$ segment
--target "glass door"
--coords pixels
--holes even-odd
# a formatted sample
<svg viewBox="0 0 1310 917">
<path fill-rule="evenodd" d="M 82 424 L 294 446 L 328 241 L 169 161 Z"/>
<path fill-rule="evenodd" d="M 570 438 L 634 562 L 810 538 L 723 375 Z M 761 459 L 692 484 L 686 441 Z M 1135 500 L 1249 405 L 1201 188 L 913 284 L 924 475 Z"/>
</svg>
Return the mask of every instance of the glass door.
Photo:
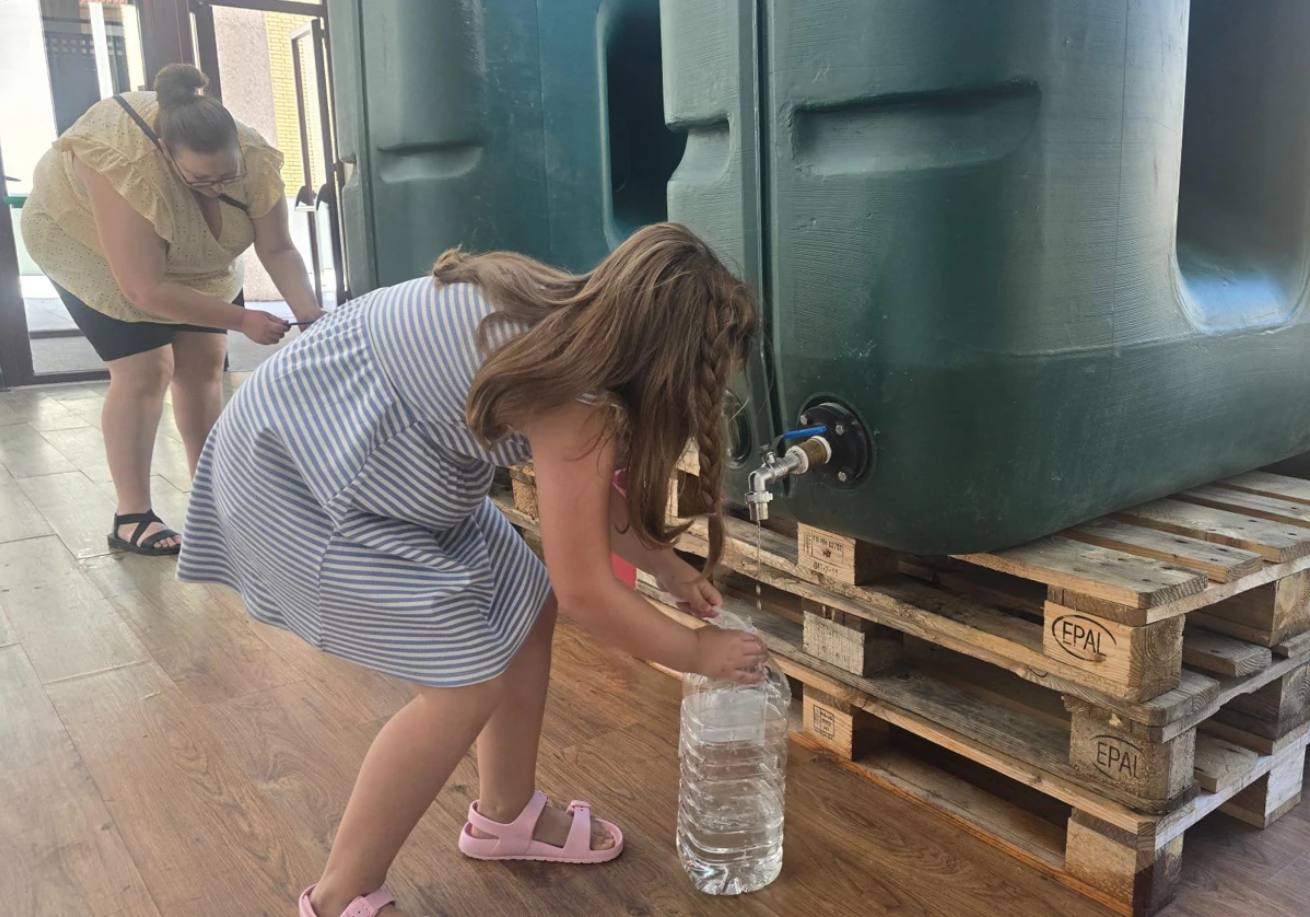
<svg viewBox="0 0 1310 917">
<path fill-rule="evenodd" d="M 0 189 L 3 208 L 0 212 L 0 373 L 6 386 L 43 382 L 80 381 L 104 377 L 101 363 L 66 313 L 51 284 L 26 252 L 20 233 L 21 210 L 29 195 L 34 167 L 56 137 L 93 104 L 116 93 L 147 88 L 139 12 L 133 0 L 10 0 L 0 5 L 0 157 L 4 163 Z"/>
<path fill-rule="evenodd" d="M 335 152 L 326 48 L 327 12 L 325 4 L 288 0 L 188 0 L 195 58 L 210 80 L 209 93 L 219 96 L 236 119 L 256 130 L 283 154 L 282 178 L 285 183 L 292 238 L 314 280 L 314 287 L 323 308 L 331 309 L 345 298 L 336 269 L 340 235 L 336 222 Z M 245 301 L 261 309 L 290 318 L 292 314 L 252 250 L 244 254 Z M 267 354 L 265 349 L 247 345 L 238 336 L 230 336 L 230 369 L 244 371 Z"/>
</svg>

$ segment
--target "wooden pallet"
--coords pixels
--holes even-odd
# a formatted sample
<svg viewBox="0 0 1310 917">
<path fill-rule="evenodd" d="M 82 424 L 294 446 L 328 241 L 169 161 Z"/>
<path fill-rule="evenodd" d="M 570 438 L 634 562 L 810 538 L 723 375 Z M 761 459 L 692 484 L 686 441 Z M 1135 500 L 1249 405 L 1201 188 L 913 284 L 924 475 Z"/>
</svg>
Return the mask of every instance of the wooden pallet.
<svg viewBox="0 0 1310 917">
<path fill-rule="evenodd" d="M 1221 736 L 1207 730 L 1192 733 L 1187 755 L 1173 757 L 1174 768 L 1186 765 L 1196 789 L 1166 811 L 1146 813 L 1108 797 L 1065 758 L 1079 721 L 1048 692 L 1035 692 L 1015 676 L 920 641 L 901 641 L 896 662 L 874 676 L 857 676 L 808 651 L 810 616 L 789 614 L 768 601 L 762 614 L 749 599 L 730 593 L 728 603 L 734 611 L 751 616 L 783 670 L 804 688 L 799 730 L 811 742 L 827 748 L 859 773 L 969 825 L 971 830 L 1087 892 L 1087 886 L 1122 913 L 1151 914 L 1167 902 L 1176 889 L 1185 831 L 1216 809 L 1261 828 L 1270 824 L 1298 803 L 1310 725 L 1303 724 L 1285 733 L 1274 746 L 1262 751 L 1260 740 L 1232 730 Z M 927 762 L 944 756 L 908 753 L 902 732 L 972 767 L 933 768 Z M 1137 751 L 1113 752 L 1124 747 L 1116 736 L 1108 745 L 1104 764 L 1117 770 L 1129 766 Z M 666 604 L 656 603 L 666 615 L 692 628 L 704 624 Z"/>
<path fill-rule="evenodd" d="M 1179 685 L 1185 653 L 1184 630 L 1193 625 L 1272 649 L 1310 629 L 1310 482 L 1258 471 L 1123 512 L 1011 550 L 959 556 L 955 565 L 936 562 L 936 581 L 968 589 L 965 569 L 993 571 L 1041 588 L 1042 654 L 1090 675 L 1089 685 L 1129 700 L 1143 700 L 1163 694 Z M 906 561 L 865 542 L 802 525 L 795 530 L 796 574 L 818 584 L 860 585 L 906 565 Z M 1259 664 L 1259 655 L 1252 654 L 1242 664 Z"/>
<path fill-rule="evenodd" d="M 1310 715 L 1304 692 L 1307 675 L 1299 674 L 1310 655 L 1310 634 L 1287 640 L 1273 650 L 1198 629 L 1186 638 L 1188 663 L 1176 688 L 1148 701 L 1128 701 L 1089 684 L 1083 671 L 1043 656 L 1039 622 L 899 574 L 876 584 L 825 588 L 794 575 L 796 562 L 785 554 L 795 543 L 766 530 L 762 533 L 761 566 L 756 569 L 753 546 L 745 545 L 744 523 L 729 519 L 725 563 L 736 571 L 750 570 L 749 581 L 776 596 L 774 604 L 792 603 L 803 626 L 808 652 L 855 676 L 870 676 L 896 662 L 907 636 L 979 661 L 1049 690 L 1055 705 L 1064 704 L 1071 724 L 1064 748 L 1065 762 L 1096 792 L 1145 812 L 1166 812 L 1193 791 L 1190 762 L 1195 754 L 1197 729 L 1225 730 L 1274 753 Z M 534 517 L 506 503 L 502 507 L 520 527 L 533 527 Z M 688 532 L 679 545 L 690 552 L 703 554 L 707 545 L 698 535 Z"/>
</svg>

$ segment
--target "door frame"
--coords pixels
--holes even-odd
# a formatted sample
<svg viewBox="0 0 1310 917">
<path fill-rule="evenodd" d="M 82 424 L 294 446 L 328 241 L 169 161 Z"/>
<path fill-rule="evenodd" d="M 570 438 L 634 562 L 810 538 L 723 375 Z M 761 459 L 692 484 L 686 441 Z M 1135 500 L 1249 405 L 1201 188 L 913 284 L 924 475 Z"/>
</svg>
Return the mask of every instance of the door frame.
<svg viewBox="0 0 1310 917">
<path fill-rule="evenodd" d="M 135 0 L 141 32 L 143 65 L 149 79 L 168 63 L 199 63 L 211 80 L 211 92 L 221 99 L 221 93 L 213 31 L 212 6 L 226 6 L 262 12 L 285 13 L 315 17 L 326 31 L 327 5 L 321 0 L 218 0 L 212 3 L 201 0 Z M 109 377 L 105 369 L 37 373 L 33 366 L 30 334 L 23 303 L 16 245 L 3 170 L 0 158 L 0 390 L 19 386 L 101 381 Z M 74 332 L 38 333 L 38 337 L 73 336 Z M 334 167 L 329 185 L 336 184 Z M 338 279 L 343 273 L 338 266 Z"/>
</svg>

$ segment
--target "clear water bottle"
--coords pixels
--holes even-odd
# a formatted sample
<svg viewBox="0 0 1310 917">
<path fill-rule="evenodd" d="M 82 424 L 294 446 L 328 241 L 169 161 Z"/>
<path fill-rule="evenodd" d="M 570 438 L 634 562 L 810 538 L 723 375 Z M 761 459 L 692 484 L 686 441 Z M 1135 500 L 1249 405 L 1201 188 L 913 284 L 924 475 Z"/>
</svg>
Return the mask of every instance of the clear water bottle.
<svg viewBox="0 0 1310 917">
<path fill-rule="evenodd" d="M 782 863 L 787 730 L 791 692 L 786 677 L 770 662 L 765 681 L 754 685 L 740 685 L 691 674 L 684 675 L 684 695 L 681 707 L 680 776 L 677 846 L 682 864 L 698 891 L 716 895 L 735 895 L 764 888 L 778 876 Z M 724 611 L 714 623 L 721 627 L 752 630 L 750 621 Z"/>
</svg>

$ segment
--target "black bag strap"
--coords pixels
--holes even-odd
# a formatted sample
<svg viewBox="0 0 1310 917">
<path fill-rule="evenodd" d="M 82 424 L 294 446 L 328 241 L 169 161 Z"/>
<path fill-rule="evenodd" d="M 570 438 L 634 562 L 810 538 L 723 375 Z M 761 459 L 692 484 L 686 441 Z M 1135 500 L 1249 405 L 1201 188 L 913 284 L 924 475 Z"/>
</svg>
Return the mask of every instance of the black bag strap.
<svg viewBox="0 0 1310 917">
<path fill-rule="evenodd" d="M 119 93 L 111 97 L 128 115 L 136 124 L 150 141 L 154 145 L 162 150 L 163 146 L 162 141 L 144 118 Z M 249 210 L 247 204 L 225 194 L 220 194 L 217 199 L 248 214 Z"/>
</svg>

